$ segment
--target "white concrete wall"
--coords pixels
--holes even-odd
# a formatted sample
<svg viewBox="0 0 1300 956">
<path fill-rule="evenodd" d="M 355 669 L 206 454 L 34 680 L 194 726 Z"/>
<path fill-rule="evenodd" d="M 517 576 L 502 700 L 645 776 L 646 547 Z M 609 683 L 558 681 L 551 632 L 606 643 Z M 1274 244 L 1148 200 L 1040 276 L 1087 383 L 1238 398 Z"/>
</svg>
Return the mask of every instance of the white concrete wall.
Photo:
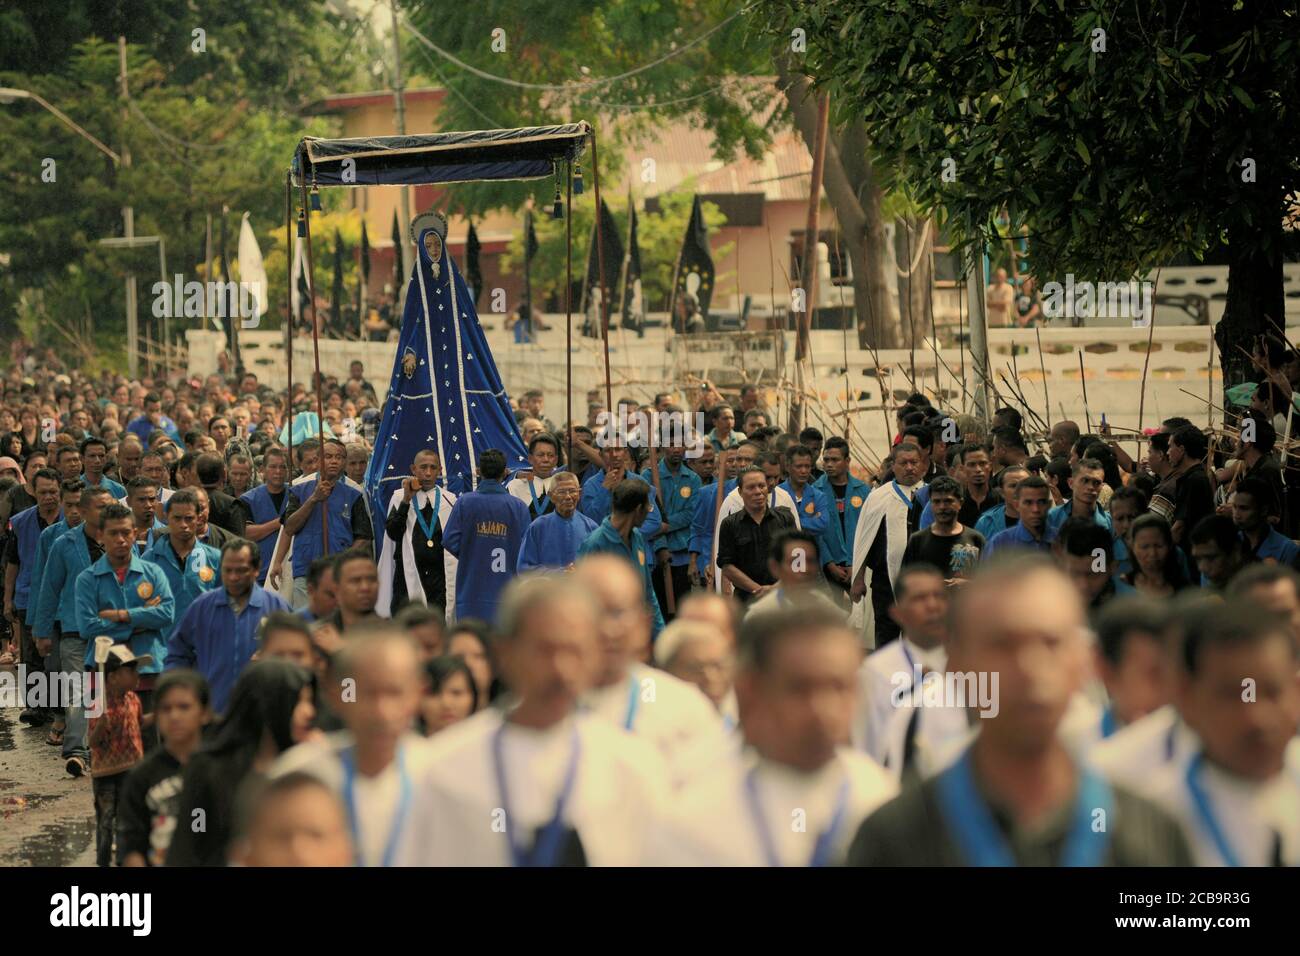
<svg viewBox="0 0 1300 956">
<path fill-rule="evenodd" d="M 1207 399 L 1219 404 L 1221 383 L 1210 327 L 1042 330 L 1042 360 L 1033 330 L 990 330 L 991 376 L 1002 397 L 1020 407 L 1005 379 L 1015 384 L 1032 410 L 1044 420 L 1074 419 L 1084 426 L 1090 414 L 1095 431 L 1103 411 L 1115 431 L 1137 430 L 1145 349 L 1150 336 L 1151 356 L 1141 425 L 1151 427 L 1173 414 L 1207 422 Z M 916 387 L 933 396 L 936 364 L 940 389 L 947 407 L 972 409 L 976 376 L 968 352 L 964 357 L 965 389 L 962 385 L 963 353 L 958 349 L 929 350 L 881 352 L 878 357 L 848 341 L 846 379 L 844 339 L 839 332 L 814 331 L 808 420 L 828 433 L 842 431 L 844 401 L 850 396 L 855 440 L 879 455 L 888 445 L 887 417 L 881 413 L 881 384 L 889 393 L 885 405 L 891 410 L 909 393 Z M 708 376 L 723 385 L 757 380 L 783 425 L 790 398 L 779 389 L 770 332 L 767 351 L 725 356 L 715 346 L 735 343 L 734 332 L 671 344 L 665 330 L 654 329 L 641 339 L 618 330 L 611 331 L 610 360 L 613 397 L 649 401 L 656 392 L 677 390 L 680 400 L 686 375 Z M 535 345 L 517 345 L 503 329 L 489 329 L 487 336 L 505 385 L 512 395 L 534 386 L 544 389 L 546 414 L 556 423 L 566 419 L 564 316 L 547 316 L 550 327 Z M 390 378 L 395 349 L 392 344 L 321 340 L 321 366 L 324 373 L 346 378 L 350 361 L 361 359 L 369 379 L 382 389 Z M 277 332 L 248 331 L 240 335 L 246 361 L 263 382 L 282 389 L 288 380 L 282 339 Z M 585 420 L 587 389 L 604 389 L 602 342 L 578 336 L 575 328 L 573 356 L 573 417 Z M 225 338 L 220 332 L 189 330 L 189 373 L 203 375 L 213 372 Z M 309 382 L 312 366 L 311 339 L 297 340 L 294 355 L 294 380 Z M 781 371 L 786 382 L 794 382 L 794 335 L 785 333 Z M 1084 356 L 1087 410 L 1079 377 L 1079 352 Z"/>
</svg>

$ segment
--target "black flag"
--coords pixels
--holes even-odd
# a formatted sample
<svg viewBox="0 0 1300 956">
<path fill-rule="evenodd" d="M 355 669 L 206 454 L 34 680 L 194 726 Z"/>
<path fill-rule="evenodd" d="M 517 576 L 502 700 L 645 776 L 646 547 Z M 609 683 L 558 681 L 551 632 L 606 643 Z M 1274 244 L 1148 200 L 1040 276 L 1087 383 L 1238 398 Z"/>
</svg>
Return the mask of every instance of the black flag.
<svg viewBox="0 0 1300 956">
<path fill-rule="evenodd" d="M 395 312 L 400 314 L 400 306 L 396 305 L 401 301 L 404 273 L 402 261 L 402 235 L 396 210 L 395 209 L 393 217 L 392 237 L 394 254 L 394 273 L 393 284 L 394 308 Z"/>
<path fill-rule="evenodd" d="M 594 337 L 602 337 L 601 311 L 598 307 L 600 282 L 600 267 L 603 261 L 605 296 L 611 297 L 617 294 L 620 273 L 623 262 L 623 249 L 616 225 L 606 203 L 602 200 L 600 207 L 600 238 L 603 248 L 597 251 L 597 226 L 593 223 L 581 308 L 585 315 L 584 334 Z"/>
<path fill-rule="evenodd" d="M 370 249 L 366 224 L 363 217 L 360 242 L 360 266 L 363 279 L 368 283 L 370 272 Z"/>
<path fill-rule="evenodd" d="M 642 294 L 641 273 L 636 211 L 632 197 L 629 191 L 628 213 L 629 217 L 628 243 L 621 296 L 621 322 L 624 329 L 637 331 L 639 337 L 644 337 L 644 314 Z"/>
<path fill-rule="evenodd" d="M 481 245 L 472 222 L 470 222 L 466 243 L 466 269 L 465 274 L 474 295 L 474 303 L 477 309 L 481 295 L 483 284 L 480 262 L 480 255 Z"/>
<path fill-rule="evenodd" d="M 698 315 L 702 319 L 707 318 L 714 282 L 714 267 L 709 244 L 707 228 L 704 222 L 700 200 L 697 194 L 694 199 L 690 218 L 679 257 L 676 282 L 673 292 L 673 307 L 672 320 L 676 326 L 679 322 L 680 303 L 687 295 L 694 298 Z"/>
<path fill-rule="evenodd" d="M 342 333 L 345 327 L 342 312 L 344 299 L 343 256 L 343 245 L 340 233 L 336 228 L 334 243 L 334 263 L 331 296 L 331 323 L 333 334 L 338 335 Z"/>
</svg>

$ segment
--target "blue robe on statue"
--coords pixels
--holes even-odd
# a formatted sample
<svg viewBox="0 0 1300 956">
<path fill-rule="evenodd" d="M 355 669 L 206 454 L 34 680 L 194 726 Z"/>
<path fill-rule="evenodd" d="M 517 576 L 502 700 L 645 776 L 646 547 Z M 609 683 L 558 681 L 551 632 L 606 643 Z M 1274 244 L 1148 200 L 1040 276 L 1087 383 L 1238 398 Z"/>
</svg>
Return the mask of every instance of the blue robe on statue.
<svg viewBox="0 0 1300 956">
<path fill-rule="evenodd" d="M 480 325 L 472 295 L 444 243 L 437 263 L 432 262 L 425 246 L 426 228 L 416 239 L 418 258 L 410 277 L 390 385 L 364 484 L 373 515 L 387 515 L 389 498 L 410 474 L 414 453 L 427 448 L 437 451 L 442 462 L 443 486 L 458 495 L 475 489 L 479 455 L 491 447 L 504 453 L 508 471 L 528 466 L 527 452 L 510 407 L 509 400 Z M 510 556 L 512 565 L 517 556 L 517 540 Z"/>
</svg>

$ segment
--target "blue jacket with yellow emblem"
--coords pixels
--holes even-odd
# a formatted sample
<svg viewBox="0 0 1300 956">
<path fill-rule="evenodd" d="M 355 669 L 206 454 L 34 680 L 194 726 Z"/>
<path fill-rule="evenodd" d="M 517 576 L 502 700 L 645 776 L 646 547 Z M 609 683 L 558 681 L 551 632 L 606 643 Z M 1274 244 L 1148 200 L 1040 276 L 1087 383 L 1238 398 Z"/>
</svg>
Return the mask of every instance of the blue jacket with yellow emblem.
<svg viewBox="0 0 1300 956">
<path fill-rule="evenodd" d="M 823 495 L 827 503 L 828 523 L 826 534 L 827 549 L 833 557 L 823 559 L 823 563 L 852 564 L 852 547 L 855 539 L 857 522 L 863 507 L 872 490 L 870 485 L 850 474 L 843 499 L 837 498 L 828 476 L 824 474 L 812 486 Z M 841 502 L 843 519 L 841 523 Z"/>
<path fill-rule="evenodd" d="M 652 582 L 653 556 L 641 531 L 633 527 L 630 547 L 612 525 L 610 518 L 606 518 L 596 530 L 592 532 L 579 548 L 578 557 L 595 553 L 610 553 L 620 555 L 630 562 L 643 579 L 646 603 L 652 611 L 652 638 L 657 636 L 665 625 Z"/>
<path fill-rule="evenodd" d="M 664 498 L 659 535 L 647 539 L 653 550 L 667 548 L 671 554 L 671 565 L 684 566 L 689 562 L 688 550 L 694 513 L 695 497 L 702 484 L 700 477 L 683 463 L 677 475 L 673 475 L 665 462 L 661 460 L 658 464 L 660 487 Z M 639 476 L 653 488 L 651 472 L 648 468 Z"/>
<path fill-rule="evenodd" d="M 175 603 L 174 621 L 179 621 L 197 597 L 220 586 L 220 551 L 214 547 L 197 540 L 187 557 L 183 568 L 169 536 L 160 536 L 141 558 L 159 567 L 166 578 Z M 174 622 L 162 630 L 163 641 L 169 639 L 174 628 Z"/>
<path fill-rule="evenodd" d="M 134 655 L 151 655 L 153 661 L 140 667 L 141 673 L 159 673 L 162 669 L 166 647 L 161 631 L 173 624 L 175 604 L 166 576 L 158 566 L 142 559 L 132 551 L 124 579 L 120 582 L 105 554 L 78 575 L 75 587 L 75 599 L 77 630 L 87 642 L 85 666 L 94 667 L 94 637 L 109 636 L 116 643 L 128 643 Z M 127 610 L 131 619 L 127 622 L 111 622 L 99 617 L 100 611 L 111 610 Z"/>
</svg>

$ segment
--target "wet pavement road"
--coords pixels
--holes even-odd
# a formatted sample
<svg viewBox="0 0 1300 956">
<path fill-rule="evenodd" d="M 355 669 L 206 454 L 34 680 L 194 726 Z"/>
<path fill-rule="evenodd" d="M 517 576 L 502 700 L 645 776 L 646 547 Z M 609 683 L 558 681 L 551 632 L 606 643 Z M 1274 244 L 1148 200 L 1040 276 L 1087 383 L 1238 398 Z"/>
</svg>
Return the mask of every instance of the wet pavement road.
<svg viewBox="0 0 1300 956">
<path fill-rule="evenodd" d="M 18 722 L 19 708 L 0 708 L 0 867 L 29 866 L 94 866 L 94 814 L 90 778 L 74 779 L 67 774 L 58 749 L 44 743 L 48 727 L 32 728 Z"/>
</svg>

